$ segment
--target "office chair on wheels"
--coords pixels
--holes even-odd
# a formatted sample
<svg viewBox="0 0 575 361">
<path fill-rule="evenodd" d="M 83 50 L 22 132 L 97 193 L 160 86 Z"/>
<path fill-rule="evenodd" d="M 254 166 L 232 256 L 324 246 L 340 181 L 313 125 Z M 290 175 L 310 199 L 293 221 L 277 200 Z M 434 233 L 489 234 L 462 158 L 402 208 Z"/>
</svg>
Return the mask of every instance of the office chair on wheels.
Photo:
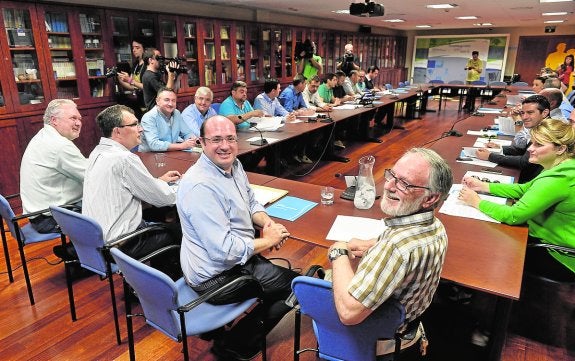
<svg viewBox="0 0 575 361">
<path fill-rule="evenodd" d="M 233 321 L 260 301 L 255 298 L 238 303 L 222 305 L 214 305 L 207 303 L 211 298 L 232 287 L 237 283 L 249 280 L 257 281 L 251 276 L 241 276 L 219 288 L 199 296 L 185 281 L 183 277 L 175 281 L 162 272 L 143 263 L 175 246 L 162 249 L 140 261 L 130 257 L 117 248 L 111 249 L 111 253 L 118 267 L 124 278 L 124 291 L 126 295 L 130 292 L 129 287 L 133 289 L 138 298 L 143 310 L 143 316 L 148 324 L 160 331 L 175 341 L 183 343 L 183 360 L 189 360 L 187 337 L 202 334 L 219 328 Z M 137 315 L 132 313 L 130 303 L 125 296 L 126 315 L 130 360 L 135 361 L 135 352 L 132 319 Z M 266 360 L 265 336 L 262 342 L 263 361 Z"/>
</svg>

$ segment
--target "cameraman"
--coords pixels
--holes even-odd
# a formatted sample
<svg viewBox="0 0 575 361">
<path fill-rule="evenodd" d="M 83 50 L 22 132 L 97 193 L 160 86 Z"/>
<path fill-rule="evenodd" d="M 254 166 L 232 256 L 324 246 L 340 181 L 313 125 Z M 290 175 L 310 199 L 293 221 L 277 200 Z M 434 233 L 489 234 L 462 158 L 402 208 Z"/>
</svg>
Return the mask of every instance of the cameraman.
<svg viewBox="0 0 575 361">
<path fill-rule="evenodd" d="M 120 103 L 128 106 L 133 109 L 137 118 L 140 119 L 143 114 L 142 109 L 145 105 L 142 91 L 143 87 L 141 78 L 145 69 L 145 64 L 143 59 L 144 49 L 144 44 L 143 39 L 137 38 L 132 39 L 132 54 L 134 58 L 131 74 L 124 71 L 119 71 L 117 77 L 118 83 L 122 88 L 123 90 L 132 91 L 136 98 L 134 99 L 123 99 L 123 101 L 117 101 Z"/>
<path fill-rule="evenodd" d="M 167 80 L 165 83 L 162 79 L 162 70 L 163 62 L 157 59 L 161 57 L 161 53 L 156 48 L 147 48 L 144 53 L 143 59 L 147 67 L 142 78 L 144 100 L 146 108 L 149 112 L 155 105 L 155 102 L 158 91 L 161 87 L 172 89 L 174 89 L 179 64 L 174 61 L 170 61 L 169 64 L 165 65 L 165 71 L 167 74 Z"/>
<path fill-rule="evenodd" d="M 349 77 L 352 70 L 360 70 L 360 66 L 355 62 L 355 57 L 353 53 L 353 46 L 350 42 L 344 46 L 344 55 L 338 61 L 336 65 L 337 70 L 344 71 L 345 75 Z"/>
<path fill-rule="evenodd" d="M 297 62 L 297 70 L 298 74 L 302 74 L 306 79 L 311 79 L 313 76 L 322 74 L 323 65 L 322 64 L 322 59 L 319 55 L 315 55 L 316 51 L 316 44 L 308 39 L 307 38 L 303 44 L 302 49 L 300 53 L 295 55 L 301 58 Z"/>
</svg>

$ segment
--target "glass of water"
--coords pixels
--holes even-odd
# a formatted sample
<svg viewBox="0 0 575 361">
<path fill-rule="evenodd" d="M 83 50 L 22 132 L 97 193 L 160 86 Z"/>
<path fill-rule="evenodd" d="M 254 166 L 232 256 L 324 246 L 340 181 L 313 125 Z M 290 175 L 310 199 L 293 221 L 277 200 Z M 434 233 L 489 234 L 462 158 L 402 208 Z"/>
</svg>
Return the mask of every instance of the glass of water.
<svg viewBox="0 0 575 361">
<path fill-rule="evenodd" d="M 320 193 L 321 199 L 321 204 L 326 205 L 332 205 L 334 202 L 334 188 L 329 186 L 323 186 L 325 187 L 321 187 L 321 195 Z"/>
</svg>

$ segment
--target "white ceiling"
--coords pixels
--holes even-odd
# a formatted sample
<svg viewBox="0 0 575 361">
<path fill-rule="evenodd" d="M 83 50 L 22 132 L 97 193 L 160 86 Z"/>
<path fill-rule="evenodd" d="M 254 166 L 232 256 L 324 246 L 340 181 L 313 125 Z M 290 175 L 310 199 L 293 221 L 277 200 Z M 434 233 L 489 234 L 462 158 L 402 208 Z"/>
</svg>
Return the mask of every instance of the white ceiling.
<svg viewBox="0 0 575 361">
<path fill-rule="evenodd" d="M 544 24 L 544 20 L 566 20 L 565 24 L 571 26 L 575 25 L 575 1 L 552 3 L 540 3 L 541 0 L 375 0 L 375 2 L 384 5 L 385 13 L 384 17 L 358 17 L 347 14 L 337 14 L 332 11 L 349 9 L 350 2 L 364 2 L 364 0 L 185 0 L 191 2 L 238 7 L 284 13 L 294 15 L 300 14 L 304 16 L 365 25 L 406 31 L 411 30 L 424 30 L 415 28 L 416 25 L 431 25 L 433 29 L 451 29 L 474 28 L 474 23 L 493 23 L 486 28 L 515 27 L 528 27 L 553 25 L 558 27 L 563 24 Z M 425 4 L 454 3 L 459 6 L 448 11 L 439 9 L 426 9 Z M 541 16 L 545 12 L 557 12 L 566 10 L 571 14 L 560 16 Z M 478 20 L 456 20 L 455 16 L 469 16 L 476 15 Z M 382 20 L 398 18 L 406 21 L 402 23 L 389 23 Z"/>
</svg>

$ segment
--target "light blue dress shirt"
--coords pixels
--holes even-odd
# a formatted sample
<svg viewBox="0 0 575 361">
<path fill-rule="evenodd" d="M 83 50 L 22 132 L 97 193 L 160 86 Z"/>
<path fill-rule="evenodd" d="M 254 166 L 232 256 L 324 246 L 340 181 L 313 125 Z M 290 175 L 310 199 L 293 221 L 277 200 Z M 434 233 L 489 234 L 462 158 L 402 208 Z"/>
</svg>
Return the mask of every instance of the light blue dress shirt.
<svg viewBox="0 0 575 361">
<path fill-rule="evenodd" d="M 308 108 L 303 97 L 302 93 L 297 93 L 293 85 L 290 85 L 284 89 L 278 98 L 281 104 L 285 109 L 286 111 L 291 112 L 303 108 Z"/>
<path fill-rule="evenodd" d="M 200 137 L 200 128 L 204 121 L 213 116 L 217 115 L 217 113 L 211 106 L 208 110 L 205 115 L 202 115 L 195 104 L 191 104 L 185 108 L 181 114 L 184 121 L 191 131 L 196 137 Z"/>
<path fill-rule="evenodd" d="M 265 115 L 272 116 L 285 116 L 290 113 L 282 106 L 277 97 L 272 100 L 266 93 L 261 93 L 255 98 L 254 103 L 254 108 L 263 110 Z"/>
<path fill-rule="evenodd" d="M 152 151 L 159 152 L 166 151 L 170 144 L 176 143 L 186 139 L 193 135 L 192 131 L 184 121 L 179 110 L 175 109 L 170 118 L 165 117 L 157 106 L 152 109 L 143 115 L 141 125 L 144 131 L 141 144 L 138 149 L 141 152 L 147 152 Z"/>
</svg>

